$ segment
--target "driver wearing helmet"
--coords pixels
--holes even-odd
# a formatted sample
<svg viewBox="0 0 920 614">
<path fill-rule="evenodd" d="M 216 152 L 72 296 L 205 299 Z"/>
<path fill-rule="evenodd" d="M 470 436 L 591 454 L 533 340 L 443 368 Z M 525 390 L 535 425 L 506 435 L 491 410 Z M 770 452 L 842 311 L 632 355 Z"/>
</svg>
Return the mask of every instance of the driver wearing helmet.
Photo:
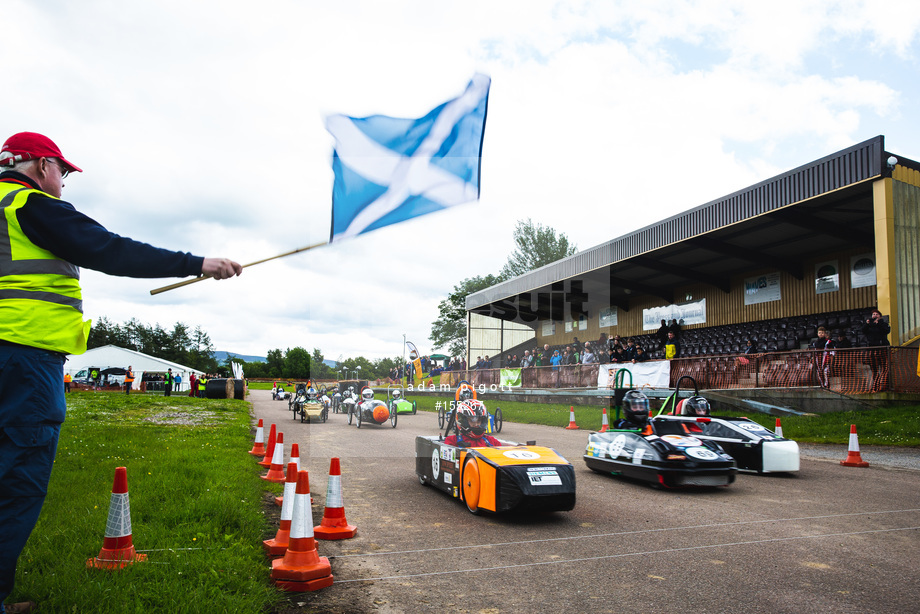
<svg viewBox="0 0 920 614">
<path fill-rule="evenodd" d="M 699 396 L 694 396 L 687 399 L 682 402 L 682 414 L 686 416 L 698 416 L 702 417 L 710 415 L 710 406 L 706 398 Z"/>
<path fill-rule="evenodd" d="M 444 444 L 460 447 L 490 447 L 503 445 L 500 441 L 486 433 L 489 422 L 488 413 L 482 403 L 468 402 L 464 401 L 460 403 L 455 413 L 455 418 L 459 434 L 445 437 Z"/>
<path fill-rule="evenodd" d="M 642 429 L 648 424 L 649 416 L 649 402 L 648 398 L 644 393 L 634 390 L 630 390 L 623 396 L 624 417 L 616 423 L 615 428 L 622 429 Z"/>
</svg>

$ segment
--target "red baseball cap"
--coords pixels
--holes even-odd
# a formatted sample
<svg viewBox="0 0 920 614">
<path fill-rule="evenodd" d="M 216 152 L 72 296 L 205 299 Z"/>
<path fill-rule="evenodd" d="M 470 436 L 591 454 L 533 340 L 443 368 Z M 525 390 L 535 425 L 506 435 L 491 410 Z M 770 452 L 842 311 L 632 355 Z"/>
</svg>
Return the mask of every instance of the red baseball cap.
<svg viewBox="0 0 920 614">
<path fill-rule="evenodd" d="M 45 157 L 58 159 L 70 172 L 82 172 L 82 169 L 65 159 L 57 145 L 46 136 L 32 132 L 21 132 L 9 137 L 0 149 L 0 154 L 7 152 L 19 160 L 27 160 Z M 1 166 L 5 160 L 0 160 Z"/>
</svg>

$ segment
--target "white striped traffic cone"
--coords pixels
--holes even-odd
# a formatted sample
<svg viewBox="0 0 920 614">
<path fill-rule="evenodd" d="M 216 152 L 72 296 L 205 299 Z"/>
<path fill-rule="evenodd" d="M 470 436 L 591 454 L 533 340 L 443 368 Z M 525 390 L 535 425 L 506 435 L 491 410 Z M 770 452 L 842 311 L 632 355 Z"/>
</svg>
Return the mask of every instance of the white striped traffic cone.
<svg viewBox="0 0 920 614">
<path fill-rule="evenodd" d="M 310 499 L 309 479 L 307 471 L 301 470 L 298 474 L 296 489 L 293 498 L 292 516 L 289 545 L 283 557 L 272 561 L 271 577 L 276 585 L 283 590 L 294 592 L 314 591 L 332 585 L 334 579 L 328 557 L 319 557 L 314 537 Z"/>
<path fill-rule="evenodd" d="M 844 461 L 840 461 L 840 464 L 844 466 L 855 467 L 868 467 L 869 463 L 863 460 L 861 456 L 858 442 L 858 438 L 855 424 L 852 423 L 849 438 L 848 456 Z"/>
<path fill-rule="evenodd" d="M 606 407 L 604 406 L 602 416 L 602 424 L 601 428 L 599 432 L 603 433 L 608 431 L 609 425 L 608 416 Z"/>
<path fill-rule="evenodd" d="M 273 556 L 283 556 L 289 544 L 290 536 L 291 521 L 293 516 L 293 509 L 298 473 L 298 471 L 295 463 L 289 462 L 287 466 L 287 476 L 284 486 L 284 494 L 286 501 L 282 506 L 280 518 L 280 526 L 273 539 L 266 540 L 262 541 L 267 554 Z"/>
<path fill-rule="evenodd" d="M 260 477 L 264 480 L 282 484 L 285 480 L 284 471 L 284 452 L 283 433 L 278 433 L 276 439 L 272 461 L 269 469 L 267 473 Z"/>
<path fill-rule="evenodd" d="M 570 421 L 569 425 L 565 428 L 568 430 L 578 429 L 579 428 L 575 421 L 574 412 L 574 410 L 572 406 L 570 406 Z"/>
<path fill-rule="evenodd" d="M 780 418 L 776 418 L 776 420 L 775 433 L 777 437 L 783 437 L 783 432 Z"/>
<path fill-rule="evenodd" d="M 320 526 L 315 528 L 315 537 L 319 539 L 330 540 L 353 538 L 357 532 L 357 527 L 348 524 L 345 515 L 342 493 L 340 462 L 339 458 L 331 458 L 330 472 L 328 480 L 324 514 Z"/>
<path fill-rule="evenodd" d="M 260 457 L 265 455 L 263 419 L 259 419 L 253 447 L 249 452 L 249 454 Z"/>
<path fill-rule="evenodd" d="M 126 467 L 117 467 L 115 474 L 103 545 L 98 556 L 87 560 L 86 567 L 111 570 L 120 569 L 135 562 L 146 561 L 147 555 L 137 553 L 132 541 L 129 497 L 127 483 Z"/>
<path fill-rule="evenodd" d="M 289 463 L 295 463 L 298 471 L 301 469 L 299 453 L 299 445 L 295 442 L 291 447 L 291 454 L 289 459 Z M 283 494 L 275 498 L 276 505 L 281 506 L 283 505 L 284 496 Z M 311 498 L 311 504 L 313 501 L 312 496 Z"/>
</svg>

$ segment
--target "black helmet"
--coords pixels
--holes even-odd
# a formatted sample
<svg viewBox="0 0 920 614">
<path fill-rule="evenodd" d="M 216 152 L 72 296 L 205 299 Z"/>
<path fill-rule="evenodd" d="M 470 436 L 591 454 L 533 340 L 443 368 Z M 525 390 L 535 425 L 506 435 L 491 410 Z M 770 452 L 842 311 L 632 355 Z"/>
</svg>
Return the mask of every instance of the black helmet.
<svg viewBox="0 0 920 614">
<path fill-rule="evenodd" d="M 464 401 L 459 404 L 456 413 L 456 418 L 458 427 L 462 434 L 479 439 L 487 430 L 489 418 L 484 405 L 480 401 L 473 400 L 471 401 Z"/>
<path fill-rule="evenodd" d="M 626 421 L 636 424 L 643 424 L 647 422 L 649 417 L 649 401 L 647 397 L 644 393 L 634 390 L 630 390 L 623 397 L 623 404 Z"/>
<path fill-rule="evenodd" d="M 683 402 L 682 413 L 687 416 L 710 416 L 710 406 L 708 400 L 700 396 L 694 396 L 687 399 Z"/>
</svg>

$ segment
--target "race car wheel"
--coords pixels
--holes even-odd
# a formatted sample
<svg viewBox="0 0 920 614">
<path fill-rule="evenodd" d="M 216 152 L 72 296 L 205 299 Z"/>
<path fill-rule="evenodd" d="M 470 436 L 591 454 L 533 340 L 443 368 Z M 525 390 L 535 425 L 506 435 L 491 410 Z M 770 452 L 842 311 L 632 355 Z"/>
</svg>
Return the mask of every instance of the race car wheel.
<svg viewBox="0 0 920 614">
<path fill-rule="evenodd" d="M 351 425 L 353 420 L 353 413 L 349 407 L 348 414 L 348 425 Z"/>
<path fill-rule="evenodd" d="M 390 414 L 390 420 L 393 428 L 395 428 L 397 424 L 398 414 L 398 412 L 394 410 Z"/>
<path fill-rule="evenodd" d="M 437 408 L 439 429 L 444 428 L 446 417 L 446 411 L 443 406 Z"/>
<path fill-rule="evenodd" d="M 502 410 L 497 407 L 494 416 L 494 425 L 496 433 L 500 433 L 502 429 L 503 423 L 503 417 Z"/>
<path fill-rule="evenodd" d="M 478 515 L 480 510 L 478 504 L 480 497 L 480 475 L 476 458 L 472 456 L 468 456 L 464 464 L 462 476 L 462 488 L 463 498 L 468 510 L 473 514 Z"/>
<path fill-rule="evenodd" d="M 413 408 L 412 413 L 413 415 L 417 414 L 417 402 L 413 400 L 412 402 L 412 406 Z"/>
<path fill-rule="evenodd" d="M 421 485 L 423 486 L 427 486 L 429 484 L 428 483 L 424 475 L 418 474 L 418 478 Z"/>
<path fill-rule="evenodd" d="M 362 415 L 363 411 L 357 408 L 355 412 L 356 416 L 356 425 L 360 430 L 362 423 Z"/>
</svg>

